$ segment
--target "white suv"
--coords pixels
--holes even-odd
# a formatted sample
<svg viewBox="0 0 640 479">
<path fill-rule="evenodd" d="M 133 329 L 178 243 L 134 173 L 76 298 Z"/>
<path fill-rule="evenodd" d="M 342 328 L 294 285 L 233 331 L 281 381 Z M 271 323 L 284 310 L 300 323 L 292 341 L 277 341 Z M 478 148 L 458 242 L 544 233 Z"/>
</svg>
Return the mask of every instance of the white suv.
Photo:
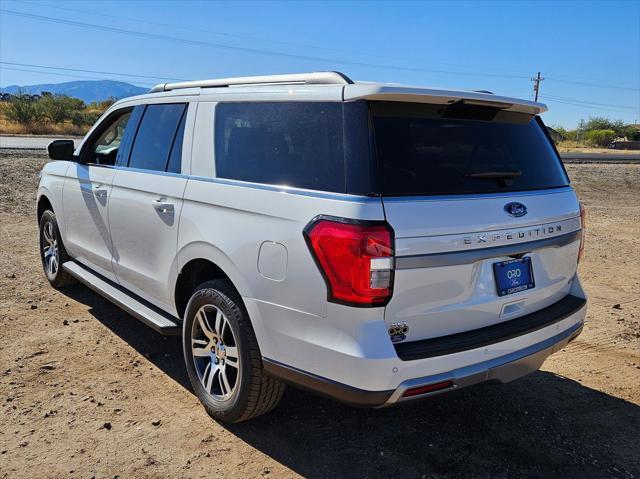
<svg viewBox="0 0 640 479">
<path fill-rule="evenodd" d="M 539 116 L 545 105 L 481 92 L 441 90 L 356 82 L 337 72 L 241 78 L 158 85 L 148 94 L 119 101 L 104 114 L 75 151 L 70 140 L 59 140 L 48 146 L 51 159 L 43 170 L 37 196 L 41 256 L 46 276 L 54 287 L 63 287 L 75 277 L 162 334 L 182 334 L 186 367 L 195 393 L 213 417 L 234 423 L 269 411 L 279 402 L 286 381 L 357 405 L 384 406 L 442 393 L 485 381 L 507 382 L 538 369 L 545 359 L 581 333 L 587 303 L 576 272 L 582 250 L 583 214 L 558 154 Z"/>
</svg>

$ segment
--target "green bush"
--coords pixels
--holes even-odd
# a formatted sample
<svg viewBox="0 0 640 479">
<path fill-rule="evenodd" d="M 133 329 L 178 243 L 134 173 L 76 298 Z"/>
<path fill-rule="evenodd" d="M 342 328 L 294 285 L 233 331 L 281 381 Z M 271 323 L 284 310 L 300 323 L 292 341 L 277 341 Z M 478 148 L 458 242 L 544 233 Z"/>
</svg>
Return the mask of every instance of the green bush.
<svg viewBox="0 0 640 479">
<path fill-rule="evenodd" d="M 74 126 L 78 127 L 89 126 L 93 125 L 98 119 L 102 113 L 98 111 L 86 111 L 78 110 L 73 112 L 69 119 L 70 119 Z"/>
<path fill-rule="evenodd" d="M 585 139 L 587 143 L 593 146 L 604 147 L 608 146 L 617 136 L 615 131 L 610 129 L 600 129 L 598 130 L 593 130 L 585 132 Z"/>
<path fill-rule="evenodd" d="M 10 98 L 5 113 L 8 120 L 12 121 L 24 126 L 30 126 L 43 120 L 44 115 L 39 101 L 32 101 L 30 97 L 22 92 L 18 92 L 18 94 Z"/>
<path fill-rule="evenodd" d="M 75 112 L 85 108 L 84 101 L 64 95 L 45 95 L 38 100 L 39 105 L 46 119 L 55 124 L 59 124 L 71 119 Z"/>
<path fill-rule="evenodd" d="M 571 141 L 577 141 L 577 131 L 575 130 L 566 130 L 564 134 L 566 140 Z"/>
</svg>

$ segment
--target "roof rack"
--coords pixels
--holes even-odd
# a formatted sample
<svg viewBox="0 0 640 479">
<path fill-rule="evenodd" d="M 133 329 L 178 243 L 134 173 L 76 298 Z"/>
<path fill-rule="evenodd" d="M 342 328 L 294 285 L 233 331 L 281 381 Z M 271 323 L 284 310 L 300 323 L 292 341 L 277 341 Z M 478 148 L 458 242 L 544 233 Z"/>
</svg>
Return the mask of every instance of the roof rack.
<svg viewBox="0 0 640 479">
<path fill-rule="evenodd" d="M 194 88 L 228 87 L 233 86 L 289 84 L 353 84 L 352 80 L 342 73 L 330 71 L 331 72 L 317 72 L 297 74 L 254 76 L 217 79 L 158 84 L 151 89 L 149 93 L 168 91 L 179 89 Z"/>
</svg>

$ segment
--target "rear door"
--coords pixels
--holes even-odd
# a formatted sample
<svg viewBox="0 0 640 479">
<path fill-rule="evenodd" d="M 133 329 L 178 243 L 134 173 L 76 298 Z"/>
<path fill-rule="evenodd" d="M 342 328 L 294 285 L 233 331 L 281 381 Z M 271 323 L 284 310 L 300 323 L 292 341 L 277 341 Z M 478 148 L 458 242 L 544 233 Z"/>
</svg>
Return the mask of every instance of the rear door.
<svg viewBox="0 0 640 479">
<path fill-rule="evenodd" d="M 141 118 L 129 158 L 117 167 L 113 180 L 109 212 L 109 221 L 113 253 L 113 267 L 119 283 L 134 293 L 166 310 L 173 312 L 173 292 L 169 286 L 177 273 L 176 256 L 178 223 L 187 179 L 181 172 L 183 141 L 188 108 L 186 103 L 141 105 Z"/>
<path fill-rule="evenodd" d="M 526 114 L 502 111 L 498 108 L 458 103 L 449 108 L 413 103 L 375 102 L 371 106 L 376 151 L 381 171 L 381 187 L 386 218 L 396 233 L 396 263 L 394 293 L 385 313 L 387 323 L 406 323 L 409 327 L 407 341 L 442 336 L 479 328 L 518 317 L 546 307 L 567 295 L 576 270 L 580 236 L 579 204 L 557 155 L 538 118 Z"/>
</svg>

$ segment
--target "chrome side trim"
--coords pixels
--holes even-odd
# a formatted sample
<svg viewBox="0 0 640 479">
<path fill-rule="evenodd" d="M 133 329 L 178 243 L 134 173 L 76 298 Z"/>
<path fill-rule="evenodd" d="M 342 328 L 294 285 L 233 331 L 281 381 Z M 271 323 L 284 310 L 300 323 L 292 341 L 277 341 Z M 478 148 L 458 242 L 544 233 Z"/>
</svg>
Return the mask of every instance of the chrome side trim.
<svg viewBox="0 0 640 479">
<path fill-rule="evenodd" d="M 407 269 L 411 269 L 469 264 L 486 259 L 504 256 L 509 256 L 525 254 L 538 249 L 553 247 L 562 247 L 579 240 L 581 233 L 581 229 L 573 232 L 551 238 L 547 238 L 528 242 L 464 251 L 458 251 L 420 255 L 404 256 L 396 257 L 396 270 Z"/>
<path fill-rule="evenodd" d="M 523 349 L 500 357 L 440 374 L 408 380 L 401 383 L 383 406 L 391 405 L 399 402 L 403 402 L 449 392 L 453 390 L 488 381 L 494 381 L 506 383 L 538 370 L 547 357 L 563 348 L 567 344 L 581 333 L 584 324 L 581 320 L 566 330 L 552 337 Z M 409 389 L 438 383 L 452 380 L 453 386 L 448 388 L 424 394 L 403 398 L 403 394 Z"/>
<path fill-rule="evenodd" d="M 123 166 L 95 165 L 107 167 L 115 170 L 128 171 L 153 175 L 183 178 L 194 181 L 199 181 L 262 190 L 313 197 L 343 201 L 360 202 L 381 202 L 380 197 L 372 197 L 342 193 L 327 192 L 316 190 L 310 190 L 282 185 L 273 185 L 240 181 L 236 180 L 222 178 L 208 177 L 152 170 L 148 170 Z"/>
<path fill-rule="evenodd" d="M 270 191 L 298 195 L 327 199 L 356 202 L 381 202 L 381 197 L 371 197 L 360 195 L 356 195 L 344 193 L 327 192 L 316 190 L 311 190 L 282 185 L 273 185 L 258 183 L 247 182 L 238 180 L 198 176 L 189 176 L 189 180 L 203 181 L 213 183 Z"/>
</svg>

